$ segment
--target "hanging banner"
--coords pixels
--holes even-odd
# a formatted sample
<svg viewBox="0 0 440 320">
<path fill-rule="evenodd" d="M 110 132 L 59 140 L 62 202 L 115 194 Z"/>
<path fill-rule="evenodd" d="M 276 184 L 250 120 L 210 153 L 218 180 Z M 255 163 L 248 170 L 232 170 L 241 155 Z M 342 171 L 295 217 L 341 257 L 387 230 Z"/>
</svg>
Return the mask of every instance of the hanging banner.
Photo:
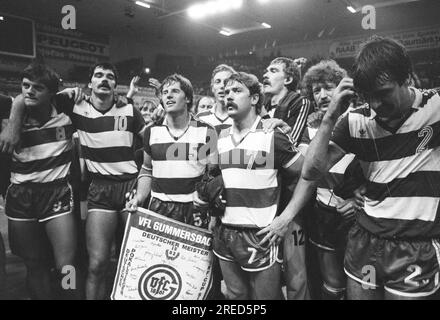
<svg viewBox="0 0 440 320">
<path fill-rule="evenodd" d="M 209 292 L 212 282 L 212 270 L 213 254 L 211 249 L 212 239 L 211 233 L 206 230 L 195 227 L 167 218 L 145 209 L 139 208 L 137 213 L 131 214 L 127 223 L 116 275 L 111 296 L 112 300 L 204 300 Z"/>
<path fill-rule="evenodd" d="M 107 36 L 88 34 L 74 30 L 64 30 L 54 26 L 37 23 L 36 26 L 36 38 L 37 54 L 42 57 L 47 58 L 51 58 L 87 64 L 93 64 L 99 61 L 106 61 L 109 59 L 110 49 Z"/>
<path fill-rule="evenodd" d="M 410 31 L 403 31 L 391 33 L 378 33 L 381 35 L 390 37 L 401 42 L 405 46 L 408 51 L 432 49 L 440 48 L 440 26 L 435 28 L 429 28 Z M 330 46 L 329 53 L 332 58 L 341 58 L 354 57 L 358 51 L 360 44 L 364 42 L 370 38 L 370 36 L 359 36 L 359 37 L 343 40 L 343 39 L 333 42 Z"/>
</svg>

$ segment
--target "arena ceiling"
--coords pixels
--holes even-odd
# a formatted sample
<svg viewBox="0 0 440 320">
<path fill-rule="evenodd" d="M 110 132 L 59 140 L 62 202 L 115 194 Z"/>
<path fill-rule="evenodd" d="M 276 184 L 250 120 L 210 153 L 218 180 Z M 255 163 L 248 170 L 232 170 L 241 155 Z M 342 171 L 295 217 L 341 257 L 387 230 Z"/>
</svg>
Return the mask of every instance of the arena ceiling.
<svg viewBox="0 0 440 320">
<path fill-rule="evenodd" d="M 281 43 L 358 34 L 365 32 L 361 27 L 362 13 L 349 13 L 346 7 L 349 2 L 356 8 L 371 4 L 377 7 L 377 30 L 389 30 L 419 26 L 438 24 L 438 12 L 440 12 L 440 1 L 434 0 L 272 0 L 263 5 L 256 0 L 244 0 L 244 7 L 240 10 L 210 17 L 199 21 L 190 20 L 184 10 L 191 5 L 205 0 L 146 0 L 152 2 L 152 8 L 146 9 L 135 5 L 133 0 L 1 0 L 0 5 L 0 12 L 9 13 L 32 18 L 59 26 L 62 17 L 61 8 L 69 4 L 76 8 L 77 16 L 77 28 L 81 31 L 92 33 L 129 37 L 136 41 L 165 41 L 171 44 L 185 44 L 197 50 L 203 47 L 215 50 L 251 46 L 256 43 Z M 240 33 L 229 37 L 218 34 L 219 30 L 223 28 L 242 30 L 255 28 L 265 22 L 271 25 L 272 29 L 263 29 Z"/>
</svg>

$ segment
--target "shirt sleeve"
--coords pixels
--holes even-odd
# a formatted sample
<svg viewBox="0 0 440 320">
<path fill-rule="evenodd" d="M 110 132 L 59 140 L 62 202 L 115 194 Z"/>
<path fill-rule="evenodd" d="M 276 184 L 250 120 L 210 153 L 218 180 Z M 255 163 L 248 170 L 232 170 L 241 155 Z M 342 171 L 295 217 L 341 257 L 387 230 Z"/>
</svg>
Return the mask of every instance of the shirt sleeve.
<svg viewBox="0 0 440 320">
<path fill-rule="evenodd" d="M 1 95 L 0 96 L 0 119 L 7 119 L 9 118 L 12 105 L 12 98 L 7 96 Z"/>
<path fill-rule="evenodd" d="M 292 109 L 288 114 L 287 123 L 292 129 L 290 135 L 292 139 L 296 146 L 299 142 L 304 131 L 306 127 L 307 121 L 308 116 L 310 111 L 310 101 L 306 98 L 302 97 L 295 105 Z"/>
<path fill-rule="evenodd" d="M 304 132 L 300 140 L 299 145 L 306 145 L 308 146 L 310 144 L 311 140 L 309 131 L 309 127 L 306 127 Z"/>
<path fill-rule="evenodd" d="M 346 114 L 346 115 L 339 119 L 333 131 L 332 136 L 330 139 L 331 143 L 332 142 L 342 149 L 345 153 L 349 153 L 352 152 L 351 141 L 349 127 L 349 117 L 348 119 L 349 114 Z"/>
<path fill-rule="evenodd" d="M 55 96 L 55 105 L 58 112 L 66 113 L 69 117 L 73 114 L 73 110 L 75 103 L 74 99 L 69 97 L 68 95 L 61 93 L 60 93 Z"/>
<path fill-rule="evenodd" d="M 344 178 L 340 185 L 336 186 L 334 189 L 334 194 L 342 198 L 346 199 L 354 197 L 354 192 L 356 188 L 367 182 L 364 176 L 362 168 L 358 159 L 354 158 L 351 162 L 346 169 L 344 173 Z"/>
<path fill-rule="evenodd" d="M 274 130 L 274 147 L 275 167 L 276 169 L 287 168 L 291 166 L 298 158 L 300 156 L 300 152 L 295 148 L 293 142 L 290 137 L 285 134 L 280 130 Z"/>
<path fill-rule="evenodd" d="M 133 129 L 135 134 L 136 134 L 142 131 L 145 126 L 145 122 L 140 111 L 135 107 L 133 105 L 133 116 L 134 124 Z"/>
</svg>

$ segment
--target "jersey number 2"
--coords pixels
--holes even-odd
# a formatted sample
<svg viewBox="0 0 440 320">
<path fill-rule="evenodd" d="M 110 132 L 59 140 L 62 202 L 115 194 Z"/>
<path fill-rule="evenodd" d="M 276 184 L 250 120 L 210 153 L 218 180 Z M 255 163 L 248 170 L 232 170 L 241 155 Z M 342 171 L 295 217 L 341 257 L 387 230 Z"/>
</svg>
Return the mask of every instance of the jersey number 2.
<svg viewBox="0 0 440 320">
<path fill-rule="evenodd" d="M 424 151 L 425 150 L 428 143 L 432 137 L 433 135 L 433 131 L 432 127 L 428 126 L 426 126 L 418 133 L 418 137 L 423 137 L 423 139 L 419 145 L 416 150 L 416 153 L 419 153 Z"/>
</svg>

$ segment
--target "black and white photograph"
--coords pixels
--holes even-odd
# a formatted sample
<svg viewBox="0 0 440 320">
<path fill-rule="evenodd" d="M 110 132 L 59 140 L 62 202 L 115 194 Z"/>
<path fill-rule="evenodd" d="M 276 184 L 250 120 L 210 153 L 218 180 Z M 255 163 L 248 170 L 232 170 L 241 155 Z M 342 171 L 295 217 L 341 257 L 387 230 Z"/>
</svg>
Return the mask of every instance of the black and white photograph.
<svg viewBox="0 0 440 320">
<path fill-rule="evenodd" d="M 440 300 L 440 0 L 0 0 L 0 300 L 108 300 L 169 300 L 160 306 L 165 319 L 184 317 L 205 318 L 229 316 L 269 317 L 291 300 Z"/>
</svg>

